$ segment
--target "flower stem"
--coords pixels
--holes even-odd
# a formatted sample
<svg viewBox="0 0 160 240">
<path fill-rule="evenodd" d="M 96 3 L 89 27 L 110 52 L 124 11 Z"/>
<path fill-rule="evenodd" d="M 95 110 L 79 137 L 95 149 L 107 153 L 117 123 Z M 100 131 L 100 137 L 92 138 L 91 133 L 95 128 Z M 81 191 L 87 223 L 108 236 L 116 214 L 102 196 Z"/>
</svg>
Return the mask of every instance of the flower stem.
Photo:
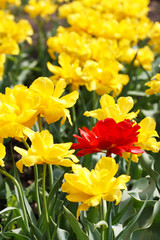
<svg viewBox="0 0 160 240">
<path fill-rule="evenodd" d="M 50 164 L 48 164 L 49 176 L 49 180 L 50 190 L 51 190 L 54 184 L 53 179 L 53 172 L 52 165 Z"/>
<path fill-rule="evenodd" d="M 37 122 L 38 120 L 39 131 L 41 132 L 43 129 L 41 119 L 41 115 L 40 114 L 36 117 L 38 118 Z"/>
<path fill-rule="evenodd" d="M 102 219 L 105 220 L 107 210 L 106 205 L 106 201 L 104 200 L 102 200 Z M 104 240 L 106 240 L 105 233 L 105 228 L 102 226 L 103 227 L 101 239 Z"/>
<path fill-rule="evenodd" d="M 24 222 L 28 232 L 30 231 L 29 229 L 28 218 L 24 202 L 23 195 L 23 194 L 19 185 L 18 181 L 11 175 L 4 170 L 0 168 L 0 173 L 1 173 L 10 179 L 16 186 L 18 191 L 20 203 L 23 214 Z"/>
<path fill-rule="evenodd" d="M 104 220 L 105 222 L 106 210 L 107 210 L 106 207 L 106 201 L 105 200 L 101 200 L 101 204 L 99 206 L 99 210 L 100 220 Z M 105 233 L 105 228 L 102 224 L 101 229 L 101 240 L 106 240 Z"/>
<path fill-rule="evenodd" d="M 112 206 L 112 202 L 107 202 L 107 209 L 106 220 L 108 224 L 107 235 L 107 239 L 110 240 L 112 239 L 112 214 L 111 216 L 112 212 L 111 213 Z"/>
<path fill-rule="evenodd" d="M 36 196 L 37 208 L 38 214 L 40 217 L 41 213 L 41 208 L 40 201 L 39 192 L 38 177 L 38 170 L 37 165 L 34 165 L 34 170 L 35 184 L 35 192 Z M 23 139 L 21 139 L 23 143 L 27 149 L 28 150 L 29 149 L 29 145 L 28 144 L 25 140 L 26 139 L 21 138 Z"/>
<path fill-rule="evenodd" d="M 29 145 L 28 144 L 24 138 L 21 138 L 22 141 L 27 150 L 29 149 Z"/>
<path fill-rule="evenodd" d="M 127 166 L 126 175 L 129 175 L 131 163 L 132 156 L 132 152 L 130 155 L 129 161 Z"/>
<path fill-rule="evenodd" d="M 95 110 L 97 106 L 98 99 L 98 95 L 95 90 L 94 92 L 93 90 L 93 96 L 92 94 L 93 98 L 93 104 L 92 109 Z"/>
<path fill-rule="evenodd" d="M 47 205 L 45 193 L 45 184 L 46 174 L 46 170 L 47 164 L 44 163 L 43 166 L 43 177 L 42 184 L 43 198 L 44 209 L 46 222 L 47 236 L 48 236 L 47 240 L 50 240 L 50 236 L 49 225 L 49 219 Z"/>
<path fill-rule="evenodd" d="M 39 191 L 38 176 L 38 170 L 37 165 L 34 165 L 34 170 L 35 184 L 35 192 L 36 196 L 37 208 L 38 214 L 40 217 L 41 213 L 41 207 L 40 202 Z"/>
<path fill-rule="evenodd" d="M 98 93 L 97 95 L 96 91 L 93 91 L 92 96 L 93 101 L 92 99 L 93 106 L 92 104 L 92 110 L 95 110 L 97 106 L 98 98 Z M 91 122 L 91 127 L 90 125 L 91 128 L 95 125 L 96 121 L 96 119 L 94 118 L 92 118 L 90 124 Z"/>
<path fill-rule="evenodd" d="M 52 165 L 49 165 L 48 163 L 49 176 L 50 190 L 52 188 L 53 184 L 53 174 Z M 41 119 L 41 115 L 39 114 L 38 116 L 38 120 L 39 132 L 43 131 L 43 129 Z"/>
</svg>

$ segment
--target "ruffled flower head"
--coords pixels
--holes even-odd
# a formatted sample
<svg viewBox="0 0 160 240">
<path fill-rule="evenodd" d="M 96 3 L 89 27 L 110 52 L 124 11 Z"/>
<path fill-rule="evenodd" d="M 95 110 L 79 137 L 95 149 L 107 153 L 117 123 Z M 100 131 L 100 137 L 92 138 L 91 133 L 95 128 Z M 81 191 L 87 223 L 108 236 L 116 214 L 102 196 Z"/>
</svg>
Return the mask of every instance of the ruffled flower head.
<svg viewBox="0 0 160 240">
<path fill-rule="evenodd" d="M 138 136 L 140 127 L 137 123 L 133 123 L 128 119 L 127 119 L 118 123 L 116 123 L 114 119 L 110 118 L 106 118 L 105 120 L 101 120 L 97 122 L 95 126 L 90 130 L 92 131 L 89 130 L 85 127 L 83 127 L 83 130 L 79 128 L 81 137 L 77 135 L 72 135 L 77 138 L 78 143 L 74 143 L 72 146 L 72 149 L 79 149 L 81 150 L 77 152 L 77 156 L 82 156 L 87 154 L 91 154 L 97 152 L 105 152 L 108 156 L 112 153 L 122 156 L 123 151 L 124 152 L 129 152 L 135 154 L 141 153 L 145 152 L 138 147 L 134 147 L 136 146 L 132 145 L 138 141 Z"/>
<path fill-rule="evenodd" d="M 67 173 L 64 175 L 65 181 L 62 186 L 62 191 L 68 193 L 67 197 L 66 197 L 69 201 L 74 202 L 83 202 L 79 206 L 77 210 L 77 219 L 79 216 L 81 211 L 86 211 L 90 206 L 94 207 L 100 204 L 101 199 L 112 202 L 112 201 L 116 201 L 116 205 L 120 202 L 122 195 L 121 189 L 127 189 L 125 183 L 130 180 L 130 176 L 125 175 L 121 175 L 117 178 L 114 177 L 118 170 L 118 165 L 114 159 L 109 157 L 102 157 L 98 162 L 95 167 L 95 168 L 90 171 L 86 168 L 79 165 L 74 164 L 72 167 L 73 173 Z"/>
</svg>

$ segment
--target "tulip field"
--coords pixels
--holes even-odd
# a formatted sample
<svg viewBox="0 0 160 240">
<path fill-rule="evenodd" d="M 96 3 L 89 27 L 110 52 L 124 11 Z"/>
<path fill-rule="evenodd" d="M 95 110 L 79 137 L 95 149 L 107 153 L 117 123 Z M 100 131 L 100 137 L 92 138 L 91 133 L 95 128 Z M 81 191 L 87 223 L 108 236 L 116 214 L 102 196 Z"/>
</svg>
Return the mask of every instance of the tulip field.
<svg viewBox="0 0 160 240">
<path fill-rule="evenodd" d="M 0 239 L 25 240 L 160 240 L 160 230 L 160 75 L 160 22 L 153 18 L 152 6 L 153 2 L 158 4 L 158 0 L 44 0 L 0 0 Z"/>
</svg>

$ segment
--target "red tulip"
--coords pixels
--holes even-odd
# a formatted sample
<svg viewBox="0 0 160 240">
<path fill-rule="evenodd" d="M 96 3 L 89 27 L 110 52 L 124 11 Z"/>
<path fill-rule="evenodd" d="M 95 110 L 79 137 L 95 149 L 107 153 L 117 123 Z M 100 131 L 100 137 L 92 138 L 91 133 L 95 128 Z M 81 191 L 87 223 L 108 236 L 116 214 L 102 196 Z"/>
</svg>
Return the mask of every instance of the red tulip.
<svg viewBox="0 0 160 240">
<path fill-rule="evenodd" d="M 138 137 L 140 126 L 137 124 L 132 122 L 128 119 L 124 119 L 126 120 L 116 123 L 114 119 L 110 118 L 106 118 L 105 120 L 101 120 L 97 122 L 95 126 L 90 130 L 83 126 L 83 130 L 79 129 L 81 137 L 77 135 L 72 135 L 77 139 L 78 143 L 76 143 L 72 144 L 72 149 L 81 149 L 77 152 L 77 156 L 84 156 L 84 155 L 93 153 L 98 152 L 106 152 L 107 157 L 108 156 L 112 153 L 122 156 L 123 151 L 124 152 L 129 152 L 133 154 L 137 154 L 145 152 L 138 147 L 134 147 L 136 146 L 132 145 L 138 141 Z"/>
</svg>

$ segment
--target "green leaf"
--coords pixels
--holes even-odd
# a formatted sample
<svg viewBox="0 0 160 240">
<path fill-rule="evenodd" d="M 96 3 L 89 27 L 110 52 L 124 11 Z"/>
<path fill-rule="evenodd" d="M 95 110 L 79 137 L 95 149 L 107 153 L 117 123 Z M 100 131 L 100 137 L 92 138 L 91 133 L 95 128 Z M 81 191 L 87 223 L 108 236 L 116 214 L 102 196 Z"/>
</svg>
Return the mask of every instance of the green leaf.
<svg viewBox="0 0 160 240">
<path fill-rule="evenodd" d="M 138 229 L 132 233 L 131 238 L 131 240 L 145 240 L 143 239 L 152 240 L 159 240 L 160 238 L 159 239 L 160 234 L 160 230 L 158 226 L 156 229 L 151 227 L 152 228 L 144 229 Z"/>
<path fill-rule="evenodd" d="M 15 210 L 19 212 L 19 209 L 16 207 L 8 207 L 0 211 L 0 214 L 2 214 L 6 212 Z"/>
<path fill-rule="evenodd" d="M 21 219 L 21 216 L 17 216 L 19 217 L 16 217 L 12 219 L 8 222 L 7 223 L 4 228 L 3 231 L 5 232 L 7 229 L 13 222 L 19 220 L 17 219 Z"/>
<path fill-rule="evenodd" d="M 102 226 L 106 227 L 107 229 L 108 227 L 108 225 L 106 221 L 102 220 L 100 221 L 94 225 L 94 229 L 99 228 Z"/>
<path fill-rule="evenodd" d="M 27 199 L 23 188 L 19 177 L 18 171 L 14 162 L 12 163 L 14 163 L 13 167 L 14 171 L 14 176 L 17 180 L 19 183 L 20 188 L 23 195 L 24 200 L 27 212 L 30 218 L 31 222 L 33 222 L 34 225 L 37 226 L 37 221 L 34 214 L 32 209 Z M 15 191 L 17 199 L 19 199 L 19 195 L 16 187 L 15 186 Z"/>
<path fill-rule="evenodd" d="M 137 192 L 133 192 L 128 194 L 132 197 L 133 201 L 133 204 L 134 208 L 138 209 L 139 210 L 140 210 L 145 201 L 146 200 L 142 200 L 140 199 L 138 194 L 135 193 Z M 147 200 L 146 206 L 154 206 L 154 205 L 156 201 L 157 200 Z"/>
<path fill-rule="evenodd" d="M 24 193 L 24 200 L 26 207 L 27 212 L 30 218 L 30 222 L 31 220 L 36 227 L 37 225 L 37 221 L 35 217 L 34 213 L 29 203 L 28 202 L 27 198 L 26 197 Z"/>
<path fill-rule="evenodd" d="M 13 193 L 12 195 L 12 191 L 11 191 L 9 186 L 7 182 L 5 182 L 6 196 L 7 202 L 9 198 L 12 197 Z"/>
<path fill-rule="evenodd" d="M 141 240 L 145 239 L 150 240 L 159 240 L 160 232 L 160 227 L 159 229 L 160 223 L 160 201 L 157 201 L 154 207 L 151 217 L 145 222 L 149 223 L 143 226 L 139 229 L 135 230 L 131 235 L 131 240 Z M 141 219 L 142 217 L 146 219 L 147 219 L 147 216 L 144 216 L 144 214 L 142 214 Z M 146 208 L 146 212 L 148 213 L 148 211 Z"/>
<path fill-rule="evenodd" d="M 91 206 L 87 212 L 87 220 L 91 223 L 93 224 L 99 221 L 98 210 L 98 208 L 92 207 Z"/>
<path fill-rule="evenodd" d="M 64 173 L 66 172 L 63 172 L 59 179 L 57 181 L 54 185 L 50 192 L 48 197 L 47 202 L 48 205 L 52 202 L 53 196 L 57 188 L 58 188 L 62 181 L 64 177 Z"/>
<path fill-rule="evenodd" d="M 57 224 L 55 223 L 51 217 L 50 216 L 51 220 L 51 221 L 55 229 L 55 230 L 52 236 L 52 238 L 53 240 L 56 235 L 56 240 L 68 240 L 68 239 L 70 235 L 66 230 L 59 228 Z"/>
<path fill-rule="evenodd" d="M 152 170 L 154 169 L 154 161 L 155 161 L 151 155 L 147 154 L 144 153 L 141 157 L 140 156 L 139 162 L 144 170 L 146 171 L 146 173 L 150 175 L 152 179 L 153 178 L 155 182 L 156 184 L 159 176 L 159 175 L 156 171 Z"/>
<path fill-rule="evenodd" d="M 0 236 L 4 237 L 4 235 L 6 239 L 7 238 L 11 239 L 10 237 L 15 237 L 13 239 L 18 240 L 32 240 L 26 236 L 22 235 L 18 233 L 12 232 L 5 232 L 5 234 L 3 233 L 4 234 L 0 233 Z"/>
<path fill-rule="evenodd" d="M 85 229 L 87 229 L 89 238 L 89 240 L 101 240 L 101 237 L 100 232 L 95 228 L 98 226 L 96 226 L 98 223 L 94 225 L 88 221 L 88 220 L 84 218 L 82 221 L 83 226 L 84 224 Z M 105 224 L 108 224 L 104 221 L 100 221 L 99 223 L 104 226 L 104 224 L 107 228 L 108 225 Z"/>
<path fill-rule="evenodd" d="M 143 178 L 136 180 L 132 187 L 133 188 L 129 191 L 127 192 L 130 194 L 135 194 L 139 199 L 144 200 L 146 199 L 146 195 L 149 199 L 153 199 L 153 196 L 156 189 L 156 185 L 154 180 L 148 176 L 147 178 Z"/>
<path fill-rule="evenodd" d="M 157 181 L 157 186 L 160 190 L 160 176 L 159 174 Z"/>
<path fill-rule="evenodd" d="M 158 224 L 156 225 L 160 226 L 160 201 L 157 201 L 154 207 L 153 216 L 153 220 L 154 224 Z"/>
<path fill-rule="evenodd" d="M 121 234 L 117 234 L 119 235 L 114 239 L 117 240 L 122 240 L 124 235 L 126 234 L 128 230 L 132 227 L 135 222 L 136 224 L 136 222 L 140 216 L 144 209 L 146 205 L 147 201 L 147 198 L 140 210 L 136 215 L 134 218 L 133 216 L 133 218 L 127 225 L 120 233 Z"/>
<path fill-rule="evenodd" d="M 76 235 L 78 240 L 83 240 L 81 239 L 85 240 L 89 240 L 88 236 L 83 232 L 78 221 L 72 213 L 64 206 L 64 210 L 67 218 L 70 223 L 71 226 Z"/>
<path fill-rule="evenodd" d="M 68 240 L 70 234 L 65 230 L 61 229 L 62 228 L 57 228 L 57 230 L 56 234 L 57 240 Z"/>
<path fill-rule="evenodd" d="M 142 97 L 146 96 L 145 92 L 139 91 L 128 91 L 128 95 L 131 96 L 142 96 Z"/>
<path fill-rule="evenodd" d="M 115 225 L 113 224 L 117 224 L 124 214 L 128 209 L 128 208 L 131 204 L 131 199 L 126 205 L 123 209 L 122 207 L 122 210 L 116 214 L 113 218 L 112 224 Z"/>
<path fill-rule="evenodd" d="M 30 220 L 30 225 L 33 235 L 35 235 L 37 239 L 41 239 L 43 234 L 42 233 L 39 229 L 40 228 L 37 228 Z"/>
</svg>

